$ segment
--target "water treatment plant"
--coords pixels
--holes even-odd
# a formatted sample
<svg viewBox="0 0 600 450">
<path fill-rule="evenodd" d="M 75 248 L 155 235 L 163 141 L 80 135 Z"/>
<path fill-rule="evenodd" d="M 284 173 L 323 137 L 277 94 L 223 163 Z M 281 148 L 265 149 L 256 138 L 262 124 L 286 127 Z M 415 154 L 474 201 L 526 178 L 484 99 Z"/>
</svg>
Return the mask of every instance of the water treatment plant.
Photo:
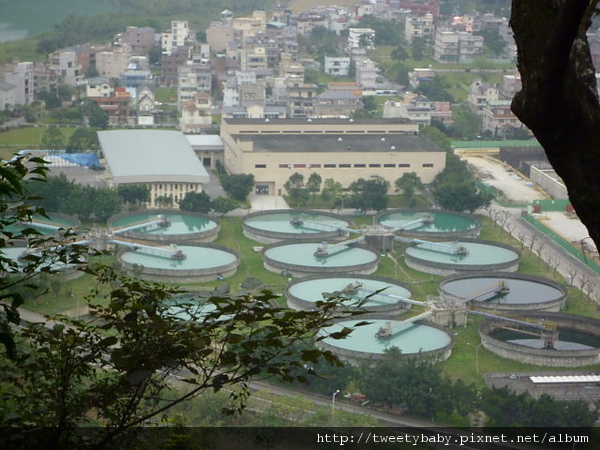
<svg viewBox="0 0 600 450">
<path fill-rule="evenodd" d="M 243 222 L 243 228 L 245 236 L 262 243 L 272 243 L 295 238 L 334 239 L 347 236 L 350 222 L 340 216 L 324 212 L 306 211 L 299 210 L 285 211 L 276 210 L 253 213 L 246 216 Z"/>
<path fill-rule="evenodd" d="M 482 272 L 476 274 L 452 276 L 444 279 L 439 285 L 438 290 L 442 299 L 460 301 L 467 303 L 472 307 L 478 310 L 499 314 L 506 312 L 551 311 L 555 312 L 560 311 L 566 300 L 567 294 L 565 287 L 546 278 L 520 275 L 515 273 Z"/>
<path fill-rule="evenodd" d="M 296 277 L 327 273 L 332 274 L 346 274 L 350 273 L 363 274 L 369 274 L 376 271 L 379 263 L 379 254 L 369 249 L 356 245 L 362 238 L 345 241 L 335 244 L 323 243 L 319 241 L 287 241 L 270 245 L 265 248 L 263 254 L 264 265 L 266 269 L 276 273 L 280 273 Z"/>
<path fill-rule="evenodd" d="M 121 214 L 111 218 L 108 224 L 109 232 L 113 235 L 117 235 L 132 239 L 170 243 L 211 242 L 217 238 L 219 230 L 218 224 L 205 215 L 189 213 L 178 211 L 163 211 L 161 212 L 152 212 Z"/>
<path fill-rule="evenodd" d="M 409 288 L 394 280 L 378 277 L 361 275 L 351 276 L 326 276 L 321 275 L 298 279 L 289 284 L 286 291 L 286 297 L 289 306 L 295 309 L 309 309 L 314 308 L 317 301 L 322 300 L 329 295 L 341 295 L 348 299 L 350 303 L 362 301 L 361 307 L 369 311 L 388 314 L 392 316 L 404 313 L 412 304 L 424 304 L 410 299 L 412 294 Z"/>
<path fill-rule="evenodd" d="M 402 235 L 407 236 L 420 237 L 424 239 L 429 238 L 449 239 L 468 238 L 478 238 L 481 227 L 481 222 L 474 216 L 455 212 L 425 209 L 417 210 L 393 210 L 387 211 L 376 216 L 376 222 L 396 231 Z"/>
</svg>

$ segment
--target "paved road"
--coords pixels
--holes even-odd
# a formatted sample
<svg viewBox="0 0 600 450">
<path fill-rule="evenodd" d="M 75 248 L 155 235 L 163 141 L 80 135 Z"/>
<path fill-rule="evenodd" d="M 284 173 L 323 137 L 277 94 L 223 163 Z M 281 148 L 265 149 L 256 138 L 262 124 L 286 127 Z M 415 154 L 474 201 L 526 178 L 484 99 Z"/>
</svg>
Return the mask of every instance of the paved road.
<svg viewBox="0 0 600 450">
<path fill-rule="evenodd" d="M 521 214 L 522 210 L 521 208 L 504 207 L 494 202 L 492 206 L 492 210 L 501 211 L 505 211 L 509 218 L 503 225 L 503 228 L 519 241 L 523 242 L 524 252 L 531 251 L 528 249 L 533 249 L 533 251 L 551 266 L 558 264 L 556 270 L 575 286 L 581 286 L 582 276 L 589 284 L 588 291 L 593 300 L 597 302 L 600 295 L 600 276 L 594 271 L 569 253 L 544 234 L 524 220 Z"/>
</svg>

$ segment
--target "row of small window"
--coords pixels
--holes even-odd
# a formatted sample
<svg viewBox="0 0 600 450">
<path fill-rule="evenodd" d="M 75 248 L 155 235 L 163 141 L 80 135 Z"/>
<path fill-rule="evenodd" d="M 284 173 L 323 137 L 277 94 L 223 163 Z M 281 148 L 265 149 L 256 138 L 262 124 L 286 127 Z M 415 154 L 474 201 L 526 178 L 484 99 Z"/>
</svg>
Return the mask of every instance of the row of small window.
<svg viewBox="0 0 600 450">
<path fill-rule="evenodd" d="M 279 168 L 291 169 L 292 168 L 305 168 L 314 169 L 323 167 L 324 168 L 367 168 L 365 167 L 374 168 L 382 168 L 380 167 L 389 168 L 411 168 L 411 163 L 372 163 L 367 164 L 361 163 L 357 163 L 353 164 L 345 163 L 336 164 L 332 163 L 327 163 L 325 164 L 279 164 Z M 422 168 L 433 168 L 435 164 L 431 163 L 422 163 Z M 255 164 L 255 168 L 267 168 L 267 164 Z"/>
<path fill-rule="evenodd" d="M 177 183 L 175 184 L 158 184 L 158 191 L 162 191 L 164 185 L 164 190 L 171 190 L 169 191 L 178 190 L 186 190 L 188 191 L 195 190 L 195 185 L 193 184 L 187 184 Z"/>
</svg>

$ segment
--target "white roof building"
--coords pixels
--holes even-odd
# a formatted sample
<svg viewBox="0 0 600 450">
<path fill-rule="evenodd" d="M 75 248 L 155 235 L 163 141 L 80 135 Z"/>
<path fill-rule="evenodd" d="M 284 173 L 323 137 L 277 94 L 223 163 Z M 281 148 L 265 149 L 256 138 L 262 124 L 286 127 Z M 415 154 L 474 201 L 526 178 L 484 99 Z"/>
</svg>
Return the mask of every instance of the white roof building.
<svg viewBox="0 0 600 450">
<path fill-rule="evenodd" d="M 149 186 L 151 191 L 150 207 L 157 207 L 157 197 L 170 197 L 175 204 L 183 198 L 187 192 L 201 192 L 203 184 L 209 182 L 208 174 L 184 134 L 178 131 L 154 130 L 112 130 L 97 132 L 101 148 L 105 158 L 111 184 L 115 186 L 122 184 L 144 184 Z"/>
</svg>

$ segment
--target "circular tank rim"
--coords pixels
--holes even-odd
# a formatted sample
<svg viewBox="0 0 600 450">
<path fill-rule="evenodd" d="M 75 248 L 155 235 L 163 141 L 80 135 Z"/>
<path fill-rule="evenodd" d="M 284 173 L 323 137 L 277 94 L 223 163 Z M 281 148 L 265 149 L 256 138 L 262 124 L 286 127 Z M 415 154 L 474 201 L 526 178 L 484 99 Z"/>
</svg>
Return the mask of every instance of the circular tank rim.
<svg viewBox="0 0 600 450">
<path fill-rule="evenodd" d="M 64 229 L 70 229 L 77 230 L 81 228 L 81 220 L 75 216 L 63 213 L 50 211 L 46 211 L 46 214 L 50 217 L 50 221 L 57 226 Z M 24 227 L 35 227 L 36 217 L 37 216 L 33 216 L 31 222 L 28 221 L 16 223 L 15 226 Z M 60 224 L 56 222 L 52 219 L 53 217 L 66 220 L 70 222 L 70 225 L 66 225 Z M 26 245 L 24 242 L 28 239 L 12 239 L 13 242 L 17 243 L 17 246 Z M 57 235 L 57 230 L 46 234 L 46 236 L 53 235 Z M 49 220 L 43 217 L 38 217 L 43 220 Z M 78 231 L 77 234 L 82 237 Z"/>
<path fill-rule="evenodd" d="M 292 239 L 313 239 L 317 238 L 321 239 L 341 237 L 342 233 L 337 230 L 325 232 L 307 233 L 302 234 L 298 233 L 278 232 L 265 230 L 248 224 L 246 220 L 264 215 L 275 214 L 306 213 L 326 216 L 346 222 L 347 227 L 354 225 L 352 221 L 340 215 L 325 211 L 305 209 L 273 209 L 269 210 L 264 210 L 251 213 L 245 216 L 242 222 L 242 228 L 245 233 L 249 233 L 260 238 L 264 238 L 273 240 L 282 241 Z"/>
<path fill-rule="evenodd" d="M 442 263 L 421 258 L 408 254 L 407 251 L 410 247 L 410 244 L 403 252 L 405 260 L 409 265 L 410 260 L 415 261 L 431 268 L 455 271 L 461 271 L 473 273 L 482 271 L 481 265 L 463 264 L 452 264 Z M 506 267 L 512 267 L 515 263 L 518 265 L 521 259 L 521 252 L 516 248 L 507 244 L 500 243 L 488 240 L 475 239 L 469 238 L 462 238 L 456 241 L 459 245 L 461 242 L 488 245 L 505 249 L 510 251 L 516 254 L 516 258 L 500 263 L 493 263 L 489 264 L 490 270 L 499 270 Z"/>
<path fill-rule="evenodd" d="M 335 276 L 327 275 L 314 275 L 302 278 L 291 282 L 286 288 L 285 294 L 288 304 L 291 308 L 300 310 L 314 308 L 316 302 L 312 302 L 291 294 L 290 289 L 294 286 L 301 283 L 317 280 L 336 278 L 355 278 L 373 280 L 392 284 L 403 288 L 410 292 L 410 297 L 412 300 L 413 290 L 401 282 L 389 278 L 378 276 L 356 274 L 356 277 L 351 277 L 352 274 L 346 275 L 339 274 Z M 374 314 L 379 313 L 389 313 L 409 309 L 410 305 L 406 308 L 399 308 L 396 303 L 392 305 L 387 305 L 368 307 L 362 307 L 368 314 L 368 318 L 375 318 Z"/>
<path fill-rule="evenodd" d="M 142 274 L 148 276 L 168 276 L 176 278 L 185 277 L 207 276 L 216 275 L 220 273 L 231 272 L 236 270 L 240 263 L 240 257 L 239 253 L 232 249 L 227 247 L 210 243 L 201 243 L 203 244 L 189 245 L 190 247 L 209 248 L 222 251 L 231 254 L 236 257 L 234 261 L 224 265 L 207 268 L 189 269 L 165 268 L 159 268 L 143 266 Z M 123 260 L 122 255 L 132 250 L 126 250 L 118 255 L 118 259 L 125 269 L 130 271 L 134 269 L 134 264 Z"/>
<path fill-rule="evenodd" d="M 396 208 L 383 211 L 375 215 L 375 219 L 378 224 L 386 226 L 380 222 L 381 217 L 386 215 L 398 213 L 415 213 L 419 212 L 428 213 L 437 213 L 457 216 L 471 220 L 476 223 L 474 228 L 467 230 L 448 232 L 439 232 L 441 231 L 428 232 L 403 231 L 401 235 L 411 237 L 433 237 L 437 238 L 468 237 L 474 237 L 479 235 L 482 227 L 482 221 L 476 216 L 472 214 L 442 209 L 426 208 Z"/>
<path fill-rule="evenodd" d="M 488 311 L 498 310 L 509 311 L 521 311 L 525 310 L 532 311 L 536 306 L 548 308 L 555 306 L 560 307 L 566 300 L 568 293 L 566 288 L 562 285 L 554 281 L 544 277 L 533 275 L 527 275 L 511 272 L 513 273 L 494 271 L 489 272 L 485 271 L 462 273 L 449 276 L 440 281 L 438 285 L 438 293 L 443 297 L 455 298 L 454 294 L 452 294 L 444 290 L 444 286 L 449 283 L 460 280 L 465 280 L 473 278 L 492 278 L 515 279 L 524 281 L 528 281 L 552 287 L 560 292 L 559 298 L 550 301 L 540 302 L 532 302 L 520 304 L 514 304 L 506 303 L 490 307 L 487 302 L 479 301 L 471 301 L 472 304 L 477 305 L 477 309 Z"/>
<path fill-rule="evenodd" d="M 541 366 L 560 367 L 579 367 L 597 364 L 600 362 L 600 348 L 576 350 L 539 349 L 500 340 L 489 335 L 498 328 L 497 324 L 503 320 L 489 318 L 480 324 L 479 333 L 483 347 L 499 356 L 509 359 Z M 587 317 L 555 312 L 531 312 L 518 315 L 518 318 L 549 319 L 557 323 L 558 328 L 567 328 L 573 330 L 600 335 L 600 320 Z"/>
<path fill-rule="evenodd" d="M 208 240 L 216 238 L 220 230 L 220 224 L 209 216 L 204 214 L 173 209 L 158 209 L 154 210 L 141 210 L 134 212 L 123 212 L 110 217 L 107 221 L 108 230 L 112 229 L 114 221 L 131 216 L 142 214 L 146 214 L 185 215 L 203 218 L 215 223 L 215 227 L 208 230 L 190 233 L 162 234 L 142 233 L 134 231 L 126 231 L 122 235 L 129 238 L 142 241 L 180 243 L 196 240 Z"/>
<path fill-rule="evenodd" d="M 310 244 L 324 244 L 321 240 L 311 238 L 309 239 L 296 239 L 277 242 L 267 245 L 263 248 L 262 255 L 264 263 L 279 270 L 284 270 L 290 273 L 312 274 L 319 273 L 342 274 L 349 274 L 358 273 L 353 271 L 357 271 L 368 270 L 374 267 L 374 272 L 379 265 L 381 257 L 379 253 L 365 247 L 358 247 L 364 250 L 370 252 L 375 255 L 375 259 L 370 262 L 353 265 L 347 265 L 343 267 L 329 267 L 325 268 L 285 263 L 271 258 L 265 254 L 270 249 L 287 245 Z"/>
<path fill-rule="evenodd" d="M 450 338 L 450 342 L 444 346 L 436 349 L 410 353 L 402 353 L 402 357 L 412 358 L 424 356 L 432 356 L 437 357 L 441 360 L 445 360 L 450 356 L 452 349 L 455 344 L 455 340 L 453 334 L 443 327 L 427 321 L 418 321 L 419 324 L 439 330 L 443 332 Z M 386 357 L 385 353 L 374 353 L 343 348 L 334 345 L 322 339 L 316 345 L 337 355 L 342 359 L 357 360 L 381 360 Z M 389 316 L 375 314 L 369 316 L 369 320 L 390 320 Z M 360 321 L 360 319 L 356 320 L 349 320 L 346 318 L 335 323 Z"/>
</svg>

